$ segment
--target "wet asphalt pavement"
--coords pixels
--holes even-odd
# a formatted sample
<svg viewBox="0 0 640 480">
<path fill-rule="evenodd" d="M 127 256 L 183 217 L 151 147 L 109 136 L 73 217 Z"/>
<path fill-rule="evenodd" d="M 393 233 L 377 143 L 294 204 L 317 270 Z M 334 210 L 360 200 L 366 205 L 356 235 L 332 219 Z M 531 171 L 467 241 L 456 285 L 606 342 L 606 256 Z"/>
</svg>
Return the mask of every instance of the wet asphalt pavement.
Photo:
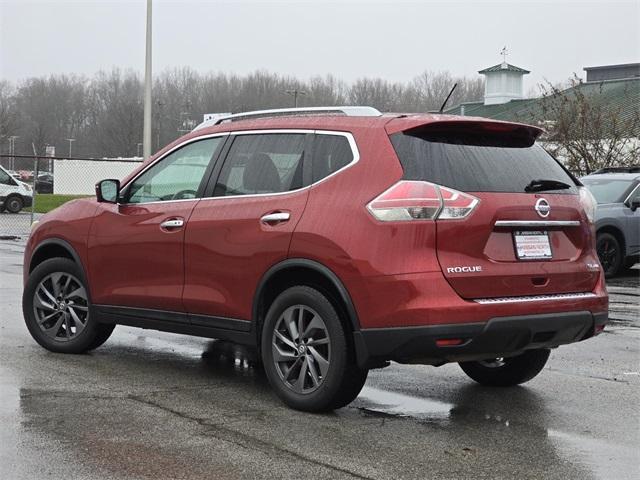
<svg viewBox="0 0 640 480">
<path fill-rule="evenodd" d="M 107 344 L 88 355 L 54 355 L 41 348 L 29 337 L 20 312 L 22 243 L 0 241 L 0 479 L 62 478 L 67 479 L 233 479 L 266 478 L 299 479 L 495 478 L 614 479 L 640 478 L 640 289 L 637 270 L 610 283 L 612 322 L 600 337 L 554 350 L 545 371 L 523 387 L 495 390 L 474 385 L 455 364 L 436 367 L 396 365 L 371 372 L 363 393 L 350 406 L 330 414 L 312 415 L 289 410 L 277 400 L 250 351 L 227 343 L 118 326 Z"/>
</svg>

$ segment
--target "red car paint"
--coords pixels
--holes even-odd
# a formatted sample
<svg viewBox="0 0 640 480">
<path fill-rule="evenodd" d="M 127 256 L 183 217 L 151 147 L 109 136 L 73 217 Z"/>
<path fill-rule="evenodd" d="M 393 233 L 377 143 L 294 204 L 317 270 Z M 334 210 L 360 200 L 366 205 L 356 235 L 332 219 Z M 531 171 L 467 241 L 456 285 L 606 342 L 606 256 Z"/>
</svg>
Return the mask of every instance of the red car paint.
<svg viewBox="0 0 640 480">
<path fill-rule="evenodd" d="M 366 205 L 402 178 L 404 174 L 388 135 L 419 126 L 460 124 L 472 129 L 483 123 L 507 135 L 515 128 L 535 130 L 531 127 L 442 115 L 384 115 L 380 117 L 304 116 L 238 121 L 192 132 L 170 144 L 121 182 L 125 185 L 147 166 L 186 140 L 221 132 L 279 129 L 349 131 L 358 146 L 359 162 L 307 188 L 276 195 L 237 197 L 219 197 L 126 206 L 100 203 L 93 199 L 75 200 L 46 215 L 34 229 L 25 250 L 25 279 L 42 256 L 33 256 L 35 249 L 53 239 L 64 241 L 74 250 L 86 273 L 92 303 L 221 317 L 255 322 L 254 300 L 260 283 L 269 269 L 286 259 L 307 259 L 325 266 L 340 280 L 352 300 L 361 329 L 487 322 L 490 318 L 547 313 L 588 311 L 596 315 L 607 311 L 608 297 L 593 245 L 592 232 L 576 195 L 468 192 L 481 200 L 469 217 L 449 221 L 381 222 L 368 213 Z M 537 262 L 517 261 L 514 251 L 511 229 L 494 227 L 495 220 L 539 220 L 532 206 L 543 195 L 553 207 L 549 220 L 579 220 L 578 227 L 548 229 L 554 256 L 550 261 Z M 590 291 L 592 297 L 480 305 L 475 299 L 569 293 Z M 272 225 L 260 222 L 261 216 L 274 212 L 289 212 L 290 220 Z M 168 231 L 160 228 L 161 221 L 177 217 L 185 221 L 184 228 Z M 447 268 L 464 265 L 481 267 L 478 271 L 447 273 Z"/>
</svg>

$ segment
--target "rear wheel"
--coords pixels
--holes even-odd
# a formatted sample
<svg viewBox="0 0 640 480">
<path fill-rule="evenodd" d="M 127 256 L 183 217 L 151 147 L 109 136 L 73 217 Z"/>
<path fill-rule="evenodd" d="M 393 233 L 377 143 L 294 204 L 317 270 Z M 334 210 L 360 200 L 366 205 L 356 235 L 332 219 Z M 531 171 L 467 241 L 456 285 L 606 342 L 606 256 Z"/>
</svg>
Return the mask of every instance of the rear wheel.
<svg viewBox="0 0 640 480">
<path fill-rule="evenodd" d="M 114 325 L 100 324 L 90 316 L 91 305 L 82 270 L 72 260 L 64 258 L 54 258 L 45 261 L 38 265 L 29 276 L 23 295 L 23 313 L 27 327 L 33 338 L 42 346 L 50 351 L 64 353 L 82 353 L 102 345 L 109 337 L 114 329 Z"/>
<path fill-rule="evenodd" d="M 619 271 L 623 262 L 623 256 L 620 243 L 615 236 L 609 233 L 600 233 L 597 235 L 596 246 L 596 250 L 606 278 L 614 277 Z"/>
<path fill-rule="evenodd" d="M 353 351 L 348 342 L 348 333 L 330 301 L 321 292 L 306 286 L 296 286 L 286 290 L 276 298 L 266 315 L 261 341 L 263 364 L 269 381 L 278 396 L 290 407 L 300 410 L 314 412 L 331 410 L 343 407 L 356 398 L 365 383 L 368 372 L 357 367 Z"/>
<path fill-rule="evenodd" d="M 544 367 L 549 357 L 550 353 L 550 349 L 537 349 L 535 350 L 529 350 L 518 356 L 507 358 L 496 358 L 480 361 L 462 362 L 459 364 L 463 371 L 473 380 L 483 385 L 492 386 L 511 386 L 527 382 L 536 376 Z"/>
<path fill-rule="evenodd" d="M 21 196 L 16 195 L 12 195 L 5 200 L 4 208 L 11 213 L 17 213 L 21 211 L 24 205 L 24 202 Z"/>
</svg>

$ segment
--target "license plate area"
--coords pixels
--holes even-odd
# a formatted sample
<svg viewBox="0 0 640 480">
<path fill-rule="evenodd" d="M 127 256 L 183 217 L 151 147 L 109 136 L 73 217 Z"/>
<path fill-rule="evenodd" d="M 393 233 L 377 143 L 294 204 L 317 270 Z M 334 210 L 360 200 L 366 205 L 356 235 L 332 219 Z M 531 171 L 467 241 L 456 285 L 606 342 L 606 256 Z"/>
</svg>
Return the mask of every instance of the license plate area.
<svg viewBox="0 0 640 480">
<path fill-rule="evenodd" d="M 529 260 L 552 259 L 552 254 L 548 231 L 514 231 L 513 235 L 516 257 L 520 260 Z"/>
</svg>

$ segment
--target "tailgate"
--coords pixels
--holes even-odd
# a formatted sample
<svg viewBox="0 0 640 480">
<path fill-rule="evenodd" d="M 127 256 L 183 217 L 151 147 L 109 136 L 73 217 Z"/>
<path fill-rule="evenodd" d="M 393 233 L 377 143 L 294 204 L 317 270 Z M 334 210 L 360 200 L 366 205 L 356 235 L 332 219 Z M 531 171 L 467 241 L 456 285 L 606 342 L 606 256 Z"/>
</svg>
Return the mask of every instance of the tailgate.
<svg viewBox="0 0 640 480">
<path fill-rule="evenodd" d="M 582 216 L 578 195 L 562 194 L 551 195 L 543 194 L 485 193 L 476 192 L 472 194 L 480 199 L 479 205 L 470 217 L 460 221 L 437 221 L 437 255 L 445 277 L 457 293 L 464 298 L 484 298 L 549 294 L 592 291 L 599 277 L 599 271 L 589 267 L 594 261 L 592 253 L 590 228 Z M 536 202 L 543 198 L 550 207 L 549 215 L 542 219 L 535 209 Z"/>
</svg>

